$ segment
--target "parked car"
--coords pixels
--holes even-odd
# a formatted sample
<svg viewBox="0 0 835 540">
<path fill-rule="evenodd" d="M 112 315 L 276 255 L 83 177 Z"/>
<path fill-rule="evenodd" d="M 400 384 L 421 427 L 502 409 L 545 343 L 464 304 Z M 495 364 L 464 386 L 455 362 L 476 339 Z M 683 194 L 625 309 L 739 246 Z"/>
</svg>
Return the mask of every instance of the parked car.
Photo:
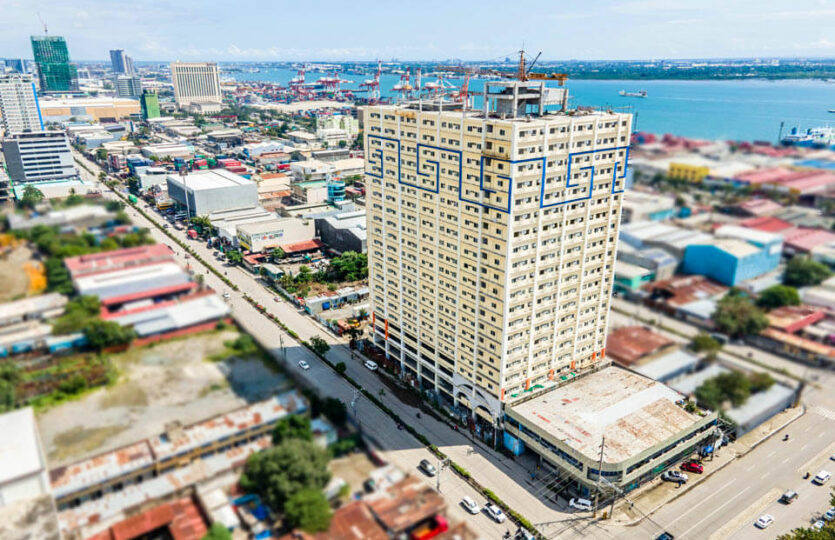
<svg viewBox="0 0 835 540">
<path fill-rule="evenodd" d="M 822 530 L 825 526 L 825 522 L 821 519 L 819 520 L 818 520 L 812 525 L 812 529 L 818 530 Z"/>
<path fill-rule="evenodd" d="M 481 512 L 481 510 L 474 500 L 467 496 L 464 496 L 461 501 L 461 505 L 470 513 L 475 515 Z"/>
<path fill-rule="evenodd" d="M 437 473 L 436 468 L 431 464 L 429 460 L 424 459 L 419 462 L 419 469 L 424 472 L 427 476 L 434 477 Z"/>
<path fill-rule="evenodd" d="M 671 534 L 665 531 L 654 540 L 673 540 L 674 538 L 675 537 Z"/>
<path fill-rule="evenodd" d="M 569 506 L 579 510 L 586 511 L 592 511 L 592 503 L 590 500 L 581 498 L 572 498 L 569 502 Z"/>
<path fill-rule="evenodd" d="M 685 471 L 700 474 L 704 473 L 704 467 L 700 463 L 693 461 L 689 461 L 691 462 L 686 462 L 681 464 L 681 469 Z"/>
<path fill-rule="evenodd" d="M 310 366 L 306 361 L 302 360 L 298 362 L 299 367 L 304 370 L 309 370 L 310 368 Z"/>
<path fill-rule="evenodd" d="M 835 520 L 835 507 L 831 507 L 825 514 L 824 512 L 823 519 L 826 521 L 831 521 Z"/>
<path fill-rule="evenodd" d="M 368 369 L 372 371 L 377 371 L 378 367 L 377 363 L 370 360 L 366 360 L 363 365 Z"/>
<path fill-rule="evenodd" d="M 825 470 L 820 470 L 813 479 L 813 483 L 819 485 L 823 485 L 827 483 L 831 477 L 831 473 Z"/>
<path fill-rule="evenodd" d="M 687 474 L 679 471 L 673 470 L 667 470 L 662 475 L 662 480 L 679 483 L 686 483 L 689 479 Z"/>
<path fill-rule="evenodd" d="M 786 504 L 790 504 L 794 502 L 798 497 L 798 493 L 792 490 L 788 490 L 780 496 L 779 502 Z"/>
<path fill-rule="evenodd" d="M 484 508 L 485 512 L 495 521 L 498 523 L 503 523 L 506 519 L 506 517 L 502 510 L 498 506 L 493 503 L 487 503 Z"/>
<path fill-rule="evenodd" d="M 755 526 L 761 529 L 765 529 L 769 527 L 774 521 L 774 517 L 769 514 L 765 514 L 760 516 L 755 523 Z"/>
<path fill-rule="evenodd" d="M 223 298 L 227 300 L 230 299 L 231 296 L 229 292 L 224 292 L 223 294 Z"/>
</svg>

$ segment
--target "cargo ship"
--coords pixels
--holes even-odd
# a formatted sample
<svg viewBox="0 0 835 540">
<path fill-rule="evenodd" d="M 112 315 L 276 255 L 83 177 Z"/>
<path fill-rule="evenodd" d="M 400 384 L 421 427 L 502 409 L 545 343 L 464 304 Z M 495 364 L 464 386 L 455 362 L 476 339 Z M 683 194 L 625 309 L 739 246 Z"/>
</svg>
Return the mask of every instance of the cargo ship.
<svg viewBox="0 0 835 540">
<path fill-rule="evenodd" d="M 796 127 L 792 128 L 790 132 L 781 139 L 781 143 L 785 145 L 807 147 L 835 149 L 835 127 L 824 127 L 810 128 L 805 131 L 801 131 Z"/>
<path fill-rule="evenodd" d="M 620 90 L 619 95 L 623 97 L 633 97 L 646 98 L 648 94 L 646 90 L 632 91 Z"/>
</svg>

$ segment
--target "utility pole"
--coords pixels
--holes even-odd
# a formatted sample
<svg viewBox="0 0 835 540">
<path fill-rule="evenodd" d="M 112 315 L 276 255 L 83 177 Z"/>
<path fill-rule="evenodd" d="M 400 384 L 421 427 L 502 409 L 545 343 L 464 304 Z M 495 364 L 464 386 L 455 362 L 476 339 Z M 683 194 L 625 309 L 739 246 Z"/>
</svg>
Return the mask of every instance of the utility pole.
<svg viewBox="0 0 835 540">
<path fill-rule="evenodd" d="M 597 518 L 598 505 L 599 501 L 600 489 L 600 483 L 602 476 L 602 464 L 604 455 L 605 441 L 605 436 L 603 436 L 600 447 L 600 453 L 598 465 L 598 471 L 596 485 L 596 490 L 595 494 L 594 503 L 593 517 Z"/>
</svg>

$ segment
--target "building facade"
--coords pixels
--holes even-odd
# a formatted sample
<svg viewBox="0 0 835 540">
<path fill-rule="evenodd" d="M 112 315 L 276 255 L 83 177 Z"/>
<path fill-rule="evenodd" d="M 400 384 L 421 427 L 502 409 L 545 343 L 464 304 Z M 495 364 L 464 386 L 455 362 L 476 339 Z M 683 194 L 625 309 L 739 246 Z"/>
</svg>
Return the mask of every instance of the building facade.
<svg viewBox="0 0 835 540">
<path fill-rule="evenodd" d="M 113 72 L 117 74 L 126 74 L 130 75 L 134 73 L 133 59 L 126 55 L 124 50 L 118 49 L 109 51 L 111 62 Z"/>
<path fill-rule="evenodd" d="M 114 78 L 114 86 L 119 98 L 139 99 L 142 94 L 141 78 L 135 75 L 120 75 Z"/>
<path fill-rule="evenodd" d="M 198 63 L 172 62 L 171 67 L 171 75 L 176 102 L 179 107 L 185 107 L 196 104 L 222 104 L 222 98 L 219 77 L 219 71 L 216 63 Z"/>
<path fill-rule="evenodd" d="M 21 133 L 3 141 L 3 152 L 10 179 L 16 183 L 22 183 L 67 180 L 76 178 L 79 174 L 75 167 L 69 142 L 67 135 L 62 132 L 45 132 Z"/>
<path fill-rule="evenodd" d="M 145 89 L 140 98 L 140 102 L 141 112 L 143 120 L 146 120 L 160 117 L 160 111 L 158 97 L 157 93 L 154 91 Z"/>
<path fill-rule="evenodd" d="M 37 68 L 41 93 L 77 92 L 79 88 L 76 66 L 71 64 L 66 42 L 62 36 L 31 36 L 31 41 L 35 63 Z"/>
<path fill-rule="evenodd" d="M 7 135 L 27 131 L 43 131 L 43 123 L 38 101 L 36 88 L 32 77 L 28 75 L 16 74 L 0 75 L 0 124 Z"/>
<path fill-rule="evenodd" d="M 365 111 L 368 253 L 375 342 L 397 363 L 403 376 L 444 399 L 495 423 L 505 405 L 535 389 L 544 389 L 564 372 L 585 370 L 601 360 L 604 350 L 632 115 L 615 113 L 541 114 L 547 104 L 563 102 L 566 90 L 545 88 L 544 83 L 489 83 L 485 88 L 485 111 L 428 110 L 420 105 L 368 107 Z"/>
</svg>

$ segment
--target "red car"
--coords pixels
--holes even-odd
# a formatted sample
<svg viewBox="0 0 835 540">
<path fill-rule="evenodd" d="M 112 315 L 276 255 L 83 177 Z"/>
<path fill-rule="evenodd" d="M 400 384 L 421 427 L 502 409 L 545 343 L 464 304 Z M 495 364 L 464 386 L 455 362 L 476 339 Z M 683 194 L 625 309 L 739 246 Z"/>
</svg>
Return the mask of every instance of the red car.
<svg viewBox="0 0 835 540">
<path fill-rule="evenodd" d="M 694 461 L 682 463 L 681 468 L 683 470 L 689 472 L 700 474 L 704 472 L 704 467 L 700 464 Z"/>
</svg>

